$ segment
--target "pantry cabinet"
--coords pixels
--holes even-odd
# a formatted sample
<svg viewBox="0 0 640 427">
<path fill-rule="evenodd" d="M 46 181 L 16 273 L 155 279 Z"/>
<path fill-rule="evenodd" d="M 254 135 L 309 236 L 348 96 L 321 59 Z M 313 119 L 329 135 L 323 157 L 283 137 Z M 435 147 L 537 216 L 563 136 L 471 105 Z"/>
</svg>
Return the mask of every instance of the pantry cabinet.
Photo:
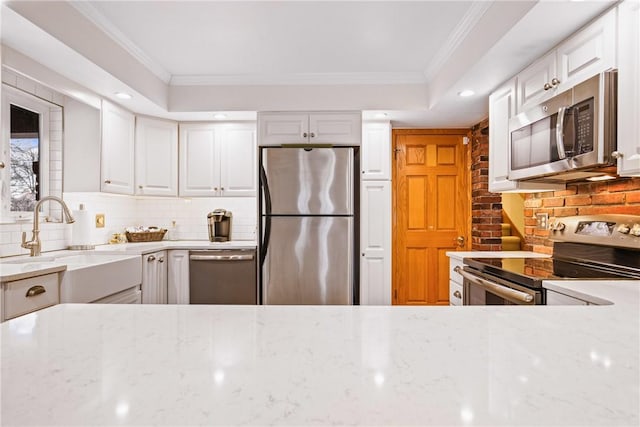
<svg viewBox="0 0 640 427">
<path fill-rule="evenodd" d="M 177 196 L 178 192 L 178 126 L 176 122 L 162 120 L 144 117 L 138 117 L 135 126 L 135 180 L 136 184 L 135 193 L 141 195 L 168 196 Z"/>
<path fill-rule="evenodd" d="M 159 251 L 154 253 L 143 255 L 142 276 L 142 304 L 166 304 L 168 290 L 167 286 L 168 276 L 166 257 L 166 251 Z"/>
<path fill-rule="evenodd" d="M 517 113 L 522 112 L 551 97 L 603 71 L 616 67 L 617 61 L 616 54 L 617 50 L 616 41 L 617 24 L 616 19 L 617 12 L 614 8 L 563 42 L 550 52 L 517 75 Z"/>
<path fill-rule="evenodd" d="M 168 304 L 189 304 L 189 250 L 170 250 L 168 253 Z"/>
<path fill-rule="evenodd" d="M 257 155 L 255 126 L 251 124 L 216 124 L 199 123 L 195 124 L 180 124 L 180 150 L 179 195 L 195 197 L 236 196 L 256 196 L 257 175 Z"/>
<path fill-rule="evenodd" d="M 489 96 L 489 165 L 488 188 L 490 192 L 498 193 L 505 192 L 524 192 L 560 190 L 565 188 L 564 184 L 532 183 L 528 182 L 514 181 L 508 179 L 510 155 L 509 144 L 510 146 L 509 119 L 515 115 L 516 95 L 516 78 L 512 78 Z"/>
<path fill-rule="evenodd" d="M 361 164 L 361 180 L 391 180 L 391 126 L 390 122 L 370 122 L 363 124 L 360 166 Z"/>
<path fill-rule="evenodd" d="M 362 121 L 360 112 L 317 112 L 311 113 L 267 112 L 258 114 L 259 142 L 260 146 L 295 144 L 322 144 L 360 146 L 362 137 L 361 132 Z"/>
<path fill-rule="evenodd" d="M 135 117 L 132 113 L 117 106 L 103 99 L 101 111 L 101 134 L 102 138 L 101 145 L 101 192 L 128 194 L 134 194 L 134 145 Z"/>
<path fill-rule="evenodd" d="M 618 173 L 622 176 L 640 176 L 640 128 L 637 123 L 640 116 L 640 2 L 628 0 L 623 2 L 618 6 L 619 18 L 618 50 L 619 56 L 618 89 L 618 132 L 617 141 L 618 163 Z"/>
</svg>

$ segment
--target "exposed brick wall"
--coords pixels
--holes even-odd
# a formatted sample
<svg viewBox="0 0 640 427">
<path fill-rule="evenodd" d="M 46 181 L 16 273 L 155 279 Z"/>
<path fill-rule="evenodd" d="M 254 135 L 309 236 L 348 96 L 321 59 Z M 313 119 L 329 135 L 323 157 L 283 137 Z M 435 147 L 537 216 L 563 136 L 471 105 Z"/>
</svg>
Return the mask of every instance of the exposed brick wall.
<svg viewBox="0 0 640 427">
<path fill-rule="evenodd" d="M 502 199 L 500 194 L 490 193 L 488 189 L 488 157 L 489 153 L 488 120 L 484 120 L 473 127 L 470 136 L 472 146 L 471 153 L 472 211 L 472 250 L 484 250 L 497 251 L 501 250 Z"/>
<path fill-rule="evenodd" d="M 579 215 L 608 214 L 627 214 L 640 215 L 640 178 L 622 178 L 612 181 L 608 181 L 588 183 L 568 184 L 566 190 L 561 191 L 527 194 L 525 202 L 525 249 L 548 254 L 552 253 L 553 243 L 549 239 L 549 230 L 537 230 L 536 225 L 535 213 L 548 213 L 550 219 L 560 217 Z"/>
</svg>

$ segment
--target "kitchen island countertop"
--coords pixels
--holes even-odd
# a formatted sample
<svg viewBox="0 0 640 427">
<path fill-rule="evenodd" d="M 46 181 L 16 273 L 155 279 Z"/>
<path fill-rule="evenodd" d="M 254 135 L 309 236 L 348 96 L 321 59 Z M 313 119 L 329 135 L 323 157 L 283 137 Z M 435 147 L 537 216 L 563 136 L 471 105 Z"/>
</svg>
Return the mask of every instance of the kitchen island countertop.
<svg viewBox="0 0 640 427">
<path fill-rule="evenodd" d="M 373 425 L 639 425 L 640 282 L 634 281 L 578 283 L 574 281 L 571 287 L 614 303 L 602 306 L 407 307 L 115 305 L 58 305 L 1 324 L 2 337 L 2 425 L 105 425 L 215 425 L 317 425 L 340 424 Z"/>
</svg>

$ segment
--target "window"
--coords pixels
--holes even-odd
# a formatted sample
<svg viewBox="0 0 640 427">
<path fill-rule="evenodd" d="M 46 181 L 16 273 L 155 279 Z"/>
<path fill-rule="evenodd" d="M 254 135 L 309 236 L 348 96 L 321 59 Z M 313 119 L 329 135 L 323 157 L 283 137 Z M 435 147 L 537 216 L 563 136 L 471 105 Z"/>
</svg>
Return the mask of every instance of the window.
<svg viewBox="0 0 640 427">
<path fill-rule="evenodd" d="M 61 196 L 61 186 L 57 185 L 53 192 L 50 183 L 50 141 L 51 137 L 50 128 L 52 111 L 61 116 L 61 107 L 9 86 L 2 84 L 2 130 L 0 143 L 1 159 L 6 166 L 0 170 L 0 182 L 1 200 L 0 218 L 4 223 L 22 219 L 32 219 L 35 203 L 42 197 L 49 194 Z M 45 204 L 44 216 L 50 215 L 49 207 Z M 61 131 L 54 137 L 58 139 L 61 151 Z M 61 170 L 61 160 L 53 168 Z"/>
</svg>

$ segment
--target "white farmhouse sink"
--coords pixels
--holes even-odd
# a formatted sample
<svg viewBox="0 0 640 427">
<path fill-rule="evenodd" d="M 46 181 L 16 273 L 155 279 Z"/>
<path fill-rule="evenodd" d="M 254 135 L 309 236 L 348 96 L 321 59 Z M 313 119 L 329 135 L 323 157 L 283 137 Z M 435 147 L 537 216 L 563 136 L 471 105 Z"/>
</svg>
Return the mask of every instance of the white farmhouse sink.
<svg viewBox="0 0 640 427">
<path fill-rule="evenodd" d="M 61 273 L 60 296 L 60 303 L 82 303 L 91 302 L 141 284 L 142 278 L 142 259 L 140 255 L 99 254 L 94 253 L 90 254 L 80 254 L 55 257 L 55 262 L 67 265 L 67 270 Z"/>
</svg>

